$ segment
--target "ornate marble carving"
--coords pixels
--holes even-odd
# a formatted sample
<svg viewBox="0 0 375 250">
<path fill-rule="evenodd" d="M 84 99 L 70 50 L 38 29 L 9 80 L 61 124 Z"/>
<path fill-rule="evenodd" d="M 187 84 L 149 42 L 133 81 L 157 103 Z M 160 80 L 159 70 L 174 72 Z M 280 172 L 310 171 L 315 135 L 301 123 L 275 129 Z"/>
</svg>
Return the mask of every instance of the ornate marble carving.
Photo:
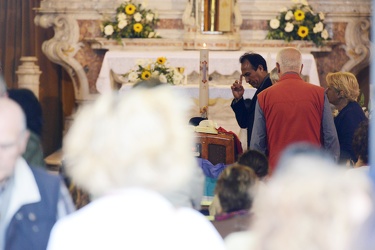
<svg viewBox="0 0 375 250">
<path fill-rule="evenodd" d="M 90 95 L 89 90 L 89 86 L 86 74 L 82 66 L 74 57 L 83 45 L 79 40 L 79 27 L 76 19 L 68 15 L 60 14 L 46 14 L 42 15 L 37 15 L 34 20 L 35 24 L 45 28 L 53 27 L 56 35 L 51 39 L 43 43 L 42 50 L 47 57 L 53 62 L 62 66 L 68 73 L 73 81 L 76 100 L 79 102 L 87 99 Z"/>
<path fill-rule="evenodd" d="M 351 59 L 342 67 L 341 71 L 347 71 L 351 72 L 356 75 L 364 68 L 369 65 L 370 51 L 370 30 L 371 24 L 369 19 L 365 18 L 359 19 L 354 19 L 349 22 L 346 29 L 345 34 L 346 45 L 344 47 L 346 51 L 346 55 Z"/>
</svg>

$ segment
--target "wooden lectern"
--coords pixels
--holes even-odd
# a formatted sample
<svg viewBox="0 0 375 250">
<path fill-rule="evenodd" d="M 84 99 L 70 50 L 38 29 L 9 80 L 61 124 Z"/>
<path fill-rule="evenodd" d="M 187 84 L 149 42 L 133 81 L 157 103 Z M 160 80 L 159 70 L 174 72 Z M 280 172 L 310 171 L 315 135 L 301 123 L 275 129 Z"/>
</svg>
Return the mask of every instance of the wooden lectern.
<svg viewBox="0 0 375 250">
<path fill-rule="evenodd" d="M 196 146 L 195 151 L 197 156 L 210 161 L 214 165 L 220 163 L 231 164 L 236 161 L 236 157 L 234 141 L 234 136 L 230 134 L 224 133 L 219 132 L 219 134 L 213 134 L 201 133 L 195 132 L 196 142 Z"/>
</svg>

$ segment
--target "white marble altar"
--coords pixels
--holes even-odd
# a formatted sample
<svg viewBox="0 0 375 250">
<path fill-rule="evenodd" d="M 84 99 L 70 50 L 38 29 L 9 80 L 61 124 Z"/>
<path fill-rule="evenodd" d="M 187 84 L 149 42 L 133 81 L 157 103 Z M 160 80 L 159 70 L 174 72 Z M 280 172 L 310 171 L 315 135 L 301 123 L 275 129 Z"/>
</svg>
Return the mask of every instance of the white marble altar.
<svg viewBox="0 0 375 250">
<path fill-rule="evenodd" d="M 194 72 L 199 74 L 199 51 L 108 51 L 105 55 L 96 85 L 98 91 L 101 93 L 111 90 L 110 77 L 110 72 L 111 68 L 116 74 L 124 74 L 134 67 L 137 59 L 150 59 L 155 60 L 161 56 L 166 57 L 169 64 L 175 67 L 184 67 L 186 75 L 189 75 Z M 237 71 L 240 71 L 239 57 L 247 51 L 210 51 L 209 62 L 209 75 L 215 72 L 224 75 L 231 75 Z M 308 75 L 311 83 L 318 85 L 320 85 L 318 73 L 315 60 L 312 54 L 308 53 L 303 53 L 302 55 L 304 67 L 302 73 L 304 75 Z M 269 72 L 276 64 L 276 52 L 257 52 L 260 54 L 266 59 Z M 229 87 L 233 82 L 227 82 L 219 84 L 225 84 Z M 198 84 L 198 82 L 195 83 L 189 82 L 189 77 L 187 80 L 188 84 Z"/>
</svg>

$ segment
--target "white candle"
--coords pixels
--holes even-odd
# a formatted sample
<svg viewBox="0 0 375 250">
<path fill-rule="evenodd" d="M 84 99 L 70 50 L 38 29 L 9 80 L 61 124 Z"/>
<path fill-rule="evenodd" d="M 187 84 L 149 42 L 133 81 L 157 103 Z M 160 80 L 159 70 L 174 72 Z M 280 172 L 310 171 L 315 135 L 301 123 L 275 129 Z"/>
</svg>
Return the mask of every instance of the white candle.
<svg viewBox="0 0 375 250">
<path fill-rule="evenodd" d="M 206 46 L 205 42 L 202 49 L 200 49 L 200 75 L 199 80 L 200 78 L 199 87 L 199 103 L 200 113 L 202 118 L 207 118 L 208 107 L 209 93 L 208 94 L 209 88 L 208 79 L 209 59 L 209 51 L 206 47 Z"/>
</svg>

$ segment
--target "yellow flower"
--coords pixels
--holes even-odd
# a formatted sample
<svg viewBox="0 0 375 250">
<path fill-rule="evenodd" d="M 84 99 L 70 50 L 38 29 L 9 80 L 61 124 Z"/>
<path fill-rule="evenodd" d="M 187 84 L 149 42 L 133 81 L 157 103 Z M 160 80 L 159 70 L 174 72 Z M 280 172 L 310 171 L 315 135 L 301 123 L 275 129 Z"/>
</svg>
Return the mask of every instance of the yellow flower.
<svg viewBox="0 0 375 250">
<path fill-rule="evenodd" d="M 296 10 L 294 13 L 295 20 L 297 21 L 301 21 L 305 19 L 305 14 L 304 12 L 300 10 Z"/>
<path fill-rule="evenodd" d="M 164 57 L 160 57 L 158 58 L 157 59 L 157 63 L 160 64 L 164 65 L 165 61 L 166 63 L 166 58 Z"/>
<path fill-rule="evenodd" d="M 148 80 L 151 76 L 151 75 L 150 71 L 149 71 L 146 70 L 142 72 L 141 77 L 143 80 Z"/>
<path fill-rule="evenodd" d="M 136 9 L 136 8 L 137 7 L 132 4 L 128 4 L 125 8 L 125 12 L 127 15 L 131 15 L 135 13 Z"/>
<path fill-rule="evenodd" d="M 303 38 L 307 36 L 309 32 L 307 27 L 305 26 L 300 26 L 297 32 L 298 36 L 301 36 L 299 37 Z"/>
<path fill-rule="evenodd" d="M 143 25 L 141 23 L 138 23 L 134 24 L 133 28 L 135 32 L 140 33 L 143 29 Z"/>
</svg>

